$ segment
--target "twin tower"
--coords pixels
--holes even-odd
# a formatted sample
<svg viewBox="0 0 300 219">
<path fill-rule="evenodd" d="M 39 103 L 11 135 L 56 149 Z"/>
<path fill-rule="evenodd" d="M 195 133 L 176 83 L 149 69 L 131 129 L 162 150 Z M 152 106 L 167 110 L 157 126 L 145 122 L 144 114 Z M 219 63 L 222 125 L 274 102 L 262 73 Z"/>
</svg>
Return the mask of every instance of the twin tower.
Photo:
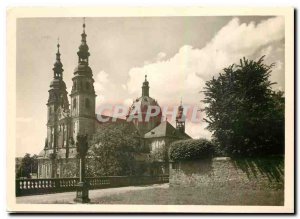
<svg viewBox="0 0 300 219">
<path fill-rule="evenodd" d="M 86 39 L 87 36 L 85 32 L 85 22 L 83 25 L 83 32 L 81 35 L 81 43 L 79 47 L 79 51 L 77 52 L 78 58 L 78 64 L 74 71 L 72 90 L 70 96 L 71 100 L 71 104 L 69 104 L 68 95 L 65 82 L 63 80 L 63 65 L 61 61 L 59 47 L 60 47 L 59 42 L 57 46 L 56 60 L 53 69 L 54 77 L 50 85 L 49 96 L 47 104 L 48 111 L 47 122 L 47 137 L 45 143 L 45 150 L 50 150 L 52 154 L 68 157 L 70 152 L 70 149 L 75 147 L 76 136 L 79 134 L 88 134 L 90 137 L 95 131 L 96 116 L 95 115 L 95 100 L 96 96 L 94 88 L 94 81 L 92 71 L 89 65 L 89 58 L 90 54 Z"/>
</svg>

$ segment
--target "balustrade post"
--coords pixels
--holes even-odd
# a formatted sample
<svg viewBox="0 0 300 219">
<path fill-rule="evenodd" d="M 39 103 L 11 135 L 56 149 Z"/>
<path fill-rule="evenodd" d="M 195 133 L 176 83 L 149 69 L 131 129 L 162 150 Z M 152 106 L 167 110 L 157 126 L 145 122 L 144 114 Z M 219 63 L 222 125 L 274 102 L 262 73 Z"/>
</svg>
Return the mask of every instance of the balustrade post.
<svg viewBox="0 0 300 219">
<path fill-rule="evenodd" d="M 74 200 L 75 202 L 82 203 L 88 203 L 90 202 L 89 195 L 89 186 L 85 178 L 85 158 L 88 148 L 88 146 L 87 135 L 78 135 L 77 138 L 76 147 L 77 145 L 77 151 L 80 159 L 79 172 L 79 182 L 77 186 L 76 194 L 76 198 Z"/>
</svg>

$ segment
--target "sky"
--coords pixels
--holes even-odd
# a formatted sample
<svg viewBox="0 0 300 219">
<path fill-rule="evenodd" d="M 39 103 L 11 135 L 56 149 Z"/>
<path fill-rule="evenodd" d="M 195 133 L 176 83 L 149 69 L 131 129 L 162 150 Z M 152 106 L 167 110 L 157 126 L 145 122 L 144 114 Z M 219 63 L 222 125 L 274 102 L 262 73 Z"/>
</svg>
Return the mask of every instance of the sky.
<svg viewBox="0 0 300 219">
<path fill-rule="evenodd" d="M 204 97 L 202 91 L 206 81 L 217 75 L 226 67 L 234 63 L 238 63 L 240 58 L 244 57 L 257 60 L 264 54 L 266 64 L 276 63 L 269 80 L 278 84 L 273 85 L 274 90 L 284 90 L 284 19 L 280 17 L 251 16 L 235 17 L 224 17 L 218 16 L 202 17 L 180 17 L 86 18 L 86 24 L 87 42 L 89 46 L 91 55 L 89 61 L 95 79 L 96 103 L 98 107 L 102 104 L 122 104 L 129 106 L 133 100 L 140 96 L 142 83 L 147 73 L 150 86 L 150 96 L 157 100 L 161 106 L 177 106 L 182 98 L 184 104 L 197 106 L 200 110 L 203 106 L 202 101 Z M 55 61 L 56 45 L 59 37 L 61 55 L 64 71 L 64 80 L 70 93 L 72 83 L 71 79 L 78 60 L 77 53 L 82 31 L 82 18 L 18 18 L 17 23 L 17 82 L 17 134 L 16 156 L 22 156 L 26 153 L 37 154 L 43 149 L 46 136 L 47 103 L 49 86 L 53 76 L 52 68 Z M 186 122 L 186 132 L 194 138 L 211 138 L 211 133 L 206 129 L 206 125 L 204 121 L 196 123 Z M 200 117 L 206 117 L 202 111 Z"/>
</svg>

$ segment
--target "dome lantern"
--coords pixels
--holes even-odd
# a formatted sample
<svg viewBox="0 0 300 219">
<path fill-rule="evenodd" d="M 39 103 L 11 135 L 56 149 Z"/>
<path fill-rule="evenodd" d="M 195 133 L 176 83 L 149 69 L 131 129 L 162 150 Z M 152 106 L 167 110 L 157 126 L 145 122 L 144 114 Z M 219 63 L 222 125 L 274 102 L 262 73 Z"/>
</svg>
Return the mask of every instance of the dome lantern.
<svg viewBox="0 0 300 219">
<path fill-rule="evenodd" d="M 147 75 L 145 75 L 145 81 L 143 82 L 142 91 L 142 96 L 144 97 L 145 96 L 149 97 L 149 82 L 147 80 Z"/>
</svg>

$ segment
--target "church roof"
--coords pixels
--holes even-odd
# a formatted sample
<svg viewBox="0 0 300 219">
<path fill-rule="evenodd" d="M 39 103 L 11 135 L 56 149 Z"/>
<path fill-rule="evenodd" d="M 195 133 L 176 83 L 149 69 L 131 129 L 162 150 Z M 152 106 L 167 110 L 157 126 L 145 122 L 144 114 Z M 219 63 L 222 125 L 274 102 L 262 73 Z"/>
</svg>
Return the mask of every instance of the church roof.
<svg viewBox="0 0 300 219">
<path fill-rule="evenodd" d="M 168 121 L 164 121 L 159 125 L 157 126 L 153 129 L 144 135 L 145 138 L 163 137 L 170 137 L 182 139 L 185 138 L 191 138 L 190 136 L 185 133 L 182 133 L 172 126 Z"/>
<path fill-rule="evenodd" d="M 120 118 L 119 118 L 103 115 L 100 116 L 104 119 L 108 119 L 108 121 L 102 122 L 97 119 L 96 126 L 96 130 L 99 129 L 108 128 L 112 128 L 120 125 L 124 125 L 129 129 L 133 131 L 131 132 L 136 132 L 138 135 L 138 131 L 137 129 L 134 125 L 133 122 L 128 122 L 127 120 Z M 96 114 L 97 117 L 101 115 L 97 114 Z M 112 120 L 114 119 L 115 121 Z"/>
</svg>

